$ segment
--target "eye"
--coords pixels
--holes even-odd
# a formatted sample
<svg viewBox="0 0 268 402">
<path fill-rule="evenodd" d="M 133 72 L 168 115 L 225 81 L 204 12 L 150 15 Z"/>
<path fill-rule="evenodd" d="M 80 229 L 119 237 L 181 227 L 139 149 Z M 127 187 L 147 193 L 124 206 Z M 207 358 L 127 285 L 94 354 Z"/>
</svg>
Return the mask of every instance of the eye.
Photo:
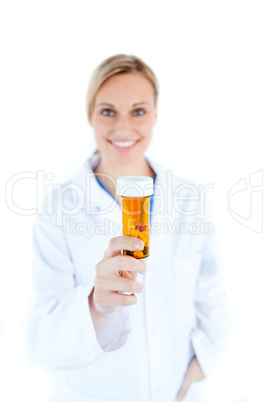
<svg viewBox="0 0 268 402">
<path fill-rule="evenodd" d="M 110 109 L 103 109 L 101 112 L 102 115 L 105 116 L 113 116 L 116 114 Z"/>
<path fill-rule="evenodd" d="M 136 116 L 141 116 L 145 114 L 145 111 L 142 109 L 138 109 L 134 110 L 133 114 Z"/>
</svg>

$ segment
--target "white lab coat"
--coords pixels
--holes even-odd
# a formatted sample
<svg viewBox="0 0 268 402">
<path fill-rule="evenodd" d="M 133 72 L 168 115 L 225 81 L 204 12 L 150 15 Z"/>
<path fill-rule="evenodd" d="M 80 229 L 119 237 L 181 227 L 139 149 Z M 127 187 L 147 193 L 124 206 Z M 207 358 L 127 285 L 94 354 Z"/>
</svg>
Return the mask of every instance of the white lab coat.
<svg viewBox="0 0 268 402">
<path fill-rule="evenodd" d="M 97 182 L 92 170 L 99 162 L 100 155 L 96 155 L 86 161 L 72 181 L 56 189 L 45 202 L 33 226 L 34 255 L 33 268 L 33 280 L 35 296 L 24 325 L 25 329 L 28 354 L 36 363 L 50 369 L 56 385 L 51 401 L 56 402 L 112 401 L 121 402 L 174 402 L 190 360 L 196 355 L 205 375 L 209 376 L 219 356 L 225 348 L 229 327 L 229 313 L 222 278 L 222 269 L 214 235 L 208 234 L 187 233 L 187 228 L 196 233 L 198 218 L 211 223 L 209 205 L 205 204 L 205 214 L 200 216 L 200 201 L 194 197 L 192 188 L 186 186 L 181 194 L 173 192 L 184 184 L 181 178 L 173 176 L 153 161 L 148 160 L 156 174 L 154 201 L 151 222 L 150 255 L 146 260 L 147 271 L 145 275 L 139 274 L 137 279 L 144 284 L 143 292 L 139 294 L 137 304 L 130 307 L 119 307 L 115 313 L 107 315 L 95 333 L 89 310 L 88 297 L 93 287 L 96 263 L 102 259 L 110 238 L 120 235 L 122 217 L 120 206 Z M 206 380 L 192 385 L 185 401 L 202 401 L 201 392 Z M 181 212 L 171 204 L 178 195 L 192 196 L 180 202 Z M 186 214 L 182 210 L 190 212 L 197 211 L 193 214 Z"/>
</svg>

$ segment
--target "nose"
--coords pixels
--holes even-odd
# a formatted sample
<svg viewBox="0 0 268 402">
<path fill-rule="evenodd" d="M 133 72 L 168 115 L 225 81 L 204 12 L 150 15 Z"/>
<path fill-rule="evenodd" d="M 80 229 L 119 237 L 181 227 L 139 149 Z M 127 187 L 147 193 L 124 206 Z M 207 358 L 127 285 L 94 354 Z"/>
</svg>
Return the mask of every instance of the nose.
<svg viewBox="0 0 268 402">
<path fill-rule="evenodd" d="M 115 129 L 115 134 L 121 137 L 127 137 L 131 132 L 131 124 L 129 116 L 125 115 L 120 115 L 119 117 L 118 115 L 117 123 Z"/>
</svg>

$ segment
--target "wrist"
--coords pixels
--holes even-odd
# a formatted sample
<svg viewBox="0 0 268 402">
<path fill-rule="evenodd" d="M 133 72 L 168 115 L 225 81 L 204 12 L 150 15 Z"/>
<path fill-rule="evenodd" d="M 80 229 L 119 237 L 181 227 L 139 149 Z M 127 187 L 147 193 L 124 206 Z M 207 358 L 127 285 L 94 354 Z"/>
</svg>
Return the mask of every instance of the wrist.
<svg viewBox="0 0 268 402">
<path fill-rule="evenodd" d="M 100 323 L 104 318 L 106 314 L 106 312 L 99 311 L 99 310 L 94 300 L 94 286 L 89 296 L 88 297 L 90 312 L 94 326 L 95 330 L 97 328 Z"/>
</svg>

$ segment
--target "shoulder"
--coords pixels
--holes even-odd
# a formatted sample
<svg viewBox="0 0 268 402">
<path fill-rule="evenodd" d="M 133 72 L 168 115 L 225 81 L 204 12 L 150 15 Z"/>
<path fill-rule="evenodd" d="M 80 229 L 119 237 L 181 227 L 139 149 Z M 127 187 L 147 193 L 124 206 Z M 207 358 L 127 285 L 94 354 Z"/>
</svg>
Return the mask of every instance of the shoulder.
<svg viewBox="0 0 268 402">
<path fill-rule="evenodd" d="M 177 190 L 178 191 L 182 191 L 185 193 L 198 191 L 199 187 L 202 185 L 192 179 L 185 177 L 181 176 L 172 170 L 171 168 L 165 167 L 153 159 L 151 158 L 147 158 L 148 162 L 156 174 L 156 184 L 164 186 L 169 186 L 173 191 Z"/>
<path fill-rule="evenodd" d="M 96 162 L 96 158 L 92 157 L 83 161 L 78 167 L 72 175 L 61 182 L 54 181 L 54 183 L 46 187 L 44 192 L 38 201 L 38 208 L 37 219 L 53 221 L 63 214 L 72 214 L 82 210 L 86 202 L 86 198 L 89 194 L 90 182 L 95 181 L 95 176 L 91 166 Z"/>
<path fill-rule="evenodd" d="M 160 164 L 150 158 L 148 161 L 156 174 L 155 187 L 155 193 L 156 198 L 162 198 L 166 207 L 171 211 L 175 212 L 175 216 L 178 212 L 182 216 L 194 219 L 202 217 L 204 219 L 211 215 L 212 204 L 211 199 L 211 192 L 215 186 L 210 183 L 201 183 L 189 178 L 181 176 L 168 167 L 164 167 Z"/>
</svg>

